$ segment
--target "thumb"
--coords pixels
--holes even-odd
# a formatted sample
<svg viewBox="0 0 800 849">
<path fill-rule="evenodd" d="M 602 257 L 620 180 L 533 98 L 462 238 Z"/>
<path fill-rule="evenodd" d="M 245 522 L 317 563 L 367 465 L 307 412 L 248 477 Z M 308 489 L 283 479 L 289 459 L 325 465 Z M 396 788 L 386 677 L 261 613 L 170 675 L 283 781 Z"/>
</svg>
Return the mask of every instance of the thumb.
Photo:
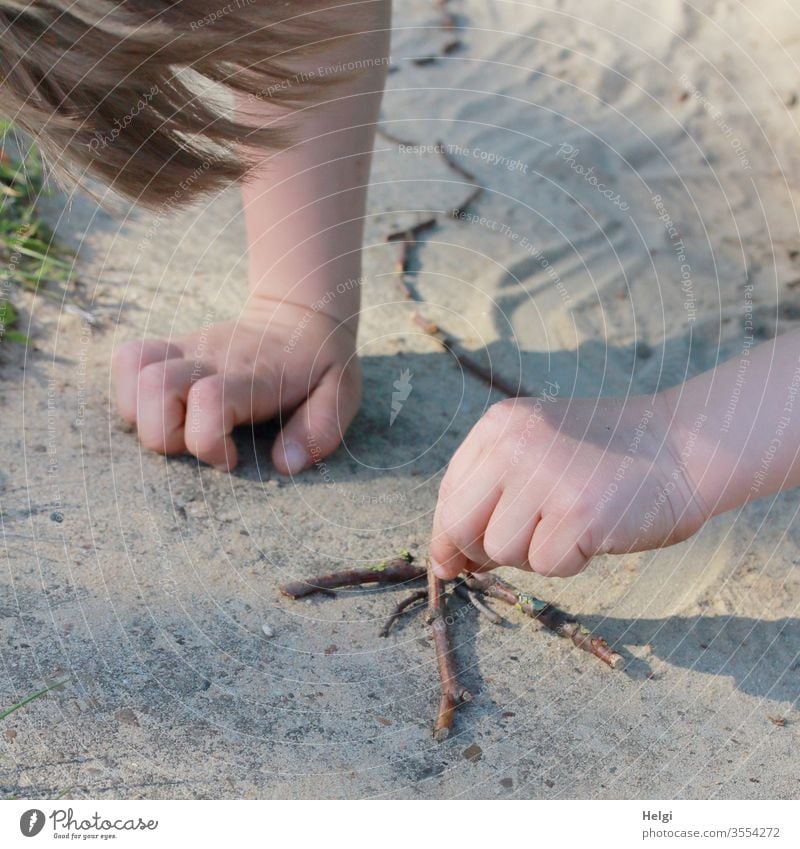
<svg viewBox="0 0 800 849">
<path fill-rule="evenodd" d="M 326 371 L 305 402 L 294 412 L 276 440 L 272 453 L 273 462 L 279 473 L 291 475 L 298 473 L 312 464 L 330 455 L 339 445 L 347 428 L 357 412 L 361 398 L 360 368 L 357 361 L 353 359 L 346 367 L 334 366 Z"/>
</svg>

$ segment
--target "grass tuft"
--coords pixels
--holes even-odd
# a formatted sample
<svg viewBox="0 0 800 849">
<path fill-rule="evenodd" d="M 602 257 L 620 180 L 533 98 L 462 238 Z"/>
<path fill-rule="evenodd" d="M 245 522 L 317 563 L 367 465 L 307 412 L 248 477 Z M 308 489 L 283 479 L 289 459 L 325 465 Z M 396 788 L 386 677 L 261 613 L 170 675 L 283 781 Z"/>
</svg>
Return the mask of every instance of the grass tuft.
<svg viewBox="0 0 800 849">
<path fill-rule="evenodd" d="M 12 288 L 16 287 L 36 292 L 42 284 L 53 284 L 67 290 L 73 279 L 74 255 L 69 249 L 55 241 L 52 231 L 37 217 L 36 204 L 38 199 L 47 193 L 42 163 L 39 154 L 32 145 L 16 159 L 9 150 L 22 149 L 9 121 L 0 121 L 0 339 L 26 345 L 29 339 L 22 333 L 14 329 L 18 321 L 18 314 L 12 303 Z"/>
</svg>

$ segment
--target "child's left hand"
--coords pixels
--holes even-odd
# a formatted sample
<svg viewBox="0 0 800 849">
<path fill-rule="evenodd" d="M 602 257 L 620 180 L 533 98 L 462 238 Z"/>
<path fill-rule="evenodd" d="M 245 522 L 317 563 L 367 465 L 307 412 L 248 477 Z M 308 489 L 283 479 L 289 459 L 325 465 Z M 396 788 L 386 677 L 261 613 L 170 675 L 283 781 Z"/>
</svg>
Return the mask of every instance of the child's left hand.
<svg viewBox="0 0 800 849">
<path fill-rule="evenodd" d="M 681 462 L 682 430 L 675 423 L 663 395 L 654 398 L 556 400 L 551 394 L 538 398 L 519 398 L 495 404 L 475 426 L 454 456 L 441 485 L 434 522 L 431 557 L 435 573 L 446 580 L 462 572 L 513 566 L 551 576 L 572 576 L 581 571 L 595 554 L 645 550 L 682 541 L 698 530 L 708 516 L 697 495 L 686 464 Z"/>
</svg>

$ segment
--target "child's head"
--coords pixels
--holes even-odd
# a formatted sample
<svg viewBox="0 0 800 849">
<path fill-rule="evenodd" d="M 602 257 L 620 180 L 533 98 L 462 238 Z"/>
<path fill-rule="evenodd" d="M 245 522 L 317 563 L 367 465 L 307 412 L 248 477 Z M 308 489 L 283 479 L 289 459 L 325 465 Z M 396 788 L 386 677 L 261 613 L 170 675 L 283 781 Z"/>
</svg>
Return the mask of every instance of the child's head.
<svg viewBox="0 0 800 849">
<path fill-rule="evenodd" d="M 245 104 L 274 103 L 276 117 L 287 107 L 300 105 L 317 88 L 330 81 L 330 74 L 305 75 L 290 69 L 297 56 L 312 51 L 312 46 L 332 37 L 331 27 L 322 32 L 313 17 L 326 3 L 321 0 L 276 3 L 269 0 L 71 0 L 0 0 L 0 113 L 35 137 L 51 167 L 75 179 L 89 173 L 102 179 L 120 193 L 146 205 L 185 202 L 243 176 L 252 163 L 242 153 L 241 143 L 262 148 L 280 148 L 288 142 L 284 130 L 268 127 L 253 130 L 254 124 L 231 118 L 230 106 L 208 91 L 209 83 L 222 84 Z"/>
</svg>

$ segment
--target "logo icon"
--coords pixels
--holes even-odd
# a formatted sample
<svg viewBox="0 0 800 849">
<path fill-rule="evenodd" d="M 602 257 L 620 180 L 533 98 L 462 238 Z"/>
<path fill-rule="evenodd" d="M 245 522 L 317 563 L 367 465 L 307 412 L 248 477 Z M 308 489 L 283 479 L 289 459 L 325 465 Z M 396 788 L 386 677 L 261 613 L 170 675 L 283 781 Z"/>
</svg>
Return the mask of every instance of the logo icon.
<svg viewBox="0 0 800 849">
<path fill-rule="evenodd" d="M 24 812 L 20 819 L 20 829 L 23 835 L 30 837 L 38 835 L 43 829 L 45 822 L 45 815 L 41 810 L 35 809 L 31 809 Z"/>
<path fill-rule="evenodd" d="M 402 409 L 404 403 L 410 395 L 412 390 L 411 380 L 412 374 L 409 369 L 401 371 L 399 379 L 393 382 L 393 386 L 395 390 L 392 394 L 391 409 L 389 424 L 391 428 Z"/>
</svg>

